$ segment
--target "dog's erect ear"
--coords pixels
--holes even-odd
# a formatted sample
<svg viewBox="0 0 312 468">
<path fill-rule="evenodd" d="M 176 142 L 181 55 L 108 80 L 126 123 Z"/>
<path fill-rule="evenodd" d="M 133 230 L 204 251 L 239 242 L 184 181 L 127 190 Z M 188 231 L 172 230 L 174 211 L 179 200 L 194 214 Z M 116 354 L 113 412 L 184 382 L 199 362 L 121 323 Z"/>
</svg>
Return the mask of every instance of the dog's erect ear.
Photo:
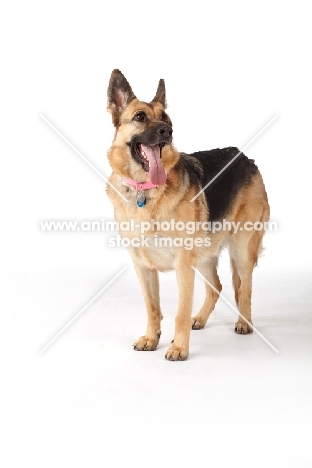
<svg viewBox="0 0 312 468">
<path fill-rule="evenodd" d="M 165 108 L 167 107 L 166 100 L 165 82 L 162 78 L 161 80 L 160 78 L 158 86 L 157 91 L 154 98 L 152 102 L 160 102 L 163 106 Z"/>
<path fill-rule="evenodd" d="M 118 69 L 114 69 L 111 75 L 108 90 L 108 105 L 107 109 L 112 115 L 113 124 L 116 126 L 118 125 L 120 115 L 130 101 L 136 97 L 133 92 L 128 82 L 122 73 Z"/>
</svg>

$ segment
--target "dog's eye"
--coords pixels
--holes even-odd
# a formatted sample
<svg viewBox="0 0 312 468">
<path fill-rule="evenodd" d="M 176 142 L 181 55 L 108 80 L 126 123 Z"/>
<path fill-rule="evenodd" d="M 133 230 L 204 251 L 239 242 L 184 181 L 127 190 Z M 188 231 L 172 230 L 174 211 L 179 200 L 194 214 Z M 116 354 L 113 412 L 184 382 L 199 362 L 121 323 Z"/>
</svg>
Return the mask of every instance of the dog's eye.
<svg viewBox="0 0 312 468">
<path fill-rule="evenodd" d="M 139 122 L 142 122 L 146 120 L 146 116 L 145 112 L 142 111 L 135 114 L 134 119 L 135 120 Z"/>
<path fill-rule="evenodd" d="M 164 122 L 170 125 L 171 125 L 171 122 L 169 116 L 164 112 L 162 112 L 161 119 Z"/>
</svg>

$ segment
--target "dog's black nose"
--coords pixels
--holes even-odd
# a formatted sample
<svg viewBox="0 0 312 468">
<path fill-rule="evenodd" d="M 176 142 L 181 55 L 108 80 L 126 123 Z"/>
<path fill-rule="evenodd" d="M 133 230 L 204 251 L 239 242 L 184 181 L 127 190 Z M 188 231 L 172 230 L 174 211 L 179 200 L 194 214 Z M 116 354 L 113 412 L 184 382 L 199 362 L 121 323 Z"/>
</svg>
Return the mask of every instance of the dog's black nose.
<svg viewBox="0 0 312 468">
<path fill-rule="evenodd" d="M 169 125 L 161 125 L 157 127 L 157 133 L 161 136 L 166 138 L 170 138 L 172 135 L 173 130 L 172 129 Z"/>
</svg>

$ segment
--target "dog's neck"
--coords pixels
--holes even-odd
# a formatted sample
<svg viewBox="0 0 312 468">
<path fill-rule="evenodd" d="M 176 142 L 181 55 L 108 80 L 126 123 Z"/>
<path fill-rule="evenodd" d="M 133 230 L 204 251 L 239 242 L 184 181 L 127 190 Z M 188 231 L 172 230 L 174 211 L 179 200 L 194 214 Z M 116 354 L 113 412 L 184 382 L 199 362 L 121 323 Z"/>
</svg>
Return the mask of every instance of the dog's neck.
<svg viewBox="0 0 312 468">
<path fill-rule="evenodd" d="M 123 178 L 124 182 L 135 187 L 137 191 L 142 190 L 146 190 L 150 189 L 157 188 L 160 186 L 154 184 L 150 182 L 138 182 L 132 179 L 128 178 Z"/>
</svg>

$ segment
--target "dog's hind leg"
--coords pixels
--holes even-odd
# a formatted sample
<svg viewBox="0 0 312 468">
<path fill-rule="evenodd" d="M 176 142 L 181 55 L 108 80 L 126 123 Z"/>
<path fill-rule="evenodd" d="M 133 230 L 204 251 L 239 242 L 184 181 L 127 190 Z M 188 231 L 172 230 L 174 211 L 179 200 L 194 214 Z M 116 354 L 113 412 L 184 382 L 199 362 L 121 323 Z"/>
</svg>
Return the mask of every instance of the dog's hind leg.
<svg viewBox="0 0 312 468">
<path fill-rule="evenodd" d="M 160 308 L 159 285 L 158 272 L 154 269 L 150 269 L 135 262 L 134 263 L 135 269 L 140 282 L 146 306 L 147 309 L 148 319 L 146 334 L 137 340 L 134 344 L 134 350 L 149 351 L 156 349 L 160 338 L 161 332 L 160 321 L 161 323 L 162 316 Z"/>
<path fill-rule="evenodd" d="M 238 307 L 239 303 L 239 299 L 238 301 L 239 294 L 239 290 L 241 283 L 240 277 L 237 269 L 236 264 L 233 258 L 231 258 L 232 277 L 232 281 L 234 289 L 235 295 L 235 300 Z"/>
<path fill-rule="evenodd" d="M 210 259 L 207 263 L 203 264 L 197 266 L 197 268 L 204 277 L 209 283 L 205 283 L 206 297 L 203 305 L 201 309 L 197 315 L 192 318 L 192 328 L 197 330 L 204 327 L 211 313 L 214 309 L 216 303 L 222 288 L 217 272 L 217 267 L 218 259 L 215 257 Z M 215 289 L 211 288 L 210 283 Z"/>
<path fill-rule="evenodd" d="M 236 235 L 230 243 L 230 253 L 232 269 L 232 276 L 236 302 L 240 313 L 238 320 L 235 325 L 235 331 L 239 334 L 247 334 L 253 332 L 252 324 L 251 309 L 252 277 L 253 270 L 257 262 L 259 250 L 261 249 L 262 232 L 250 232 Z"/>
<path fill-rule="evenodd" d="M 244 190 L 238 198 L 236 204 L 233 209 L 233 217 L 240 225 L 240 229 L 231 235 L 229 241 L 229 250 L 232 268 L 232 277 L 235 294 L 235 298 L 240 314 L 235 326 L 235 331 L 240 334 L 247 334 L 253 332 L 251 310 L 252 274 L 262 248 L 262 239 L 265 232 L 265 223 L 269 220 L 270 212 L 267 197 L 262 179 L 259 173 L 253 179 L 252 183 Z"/>
</svg>

